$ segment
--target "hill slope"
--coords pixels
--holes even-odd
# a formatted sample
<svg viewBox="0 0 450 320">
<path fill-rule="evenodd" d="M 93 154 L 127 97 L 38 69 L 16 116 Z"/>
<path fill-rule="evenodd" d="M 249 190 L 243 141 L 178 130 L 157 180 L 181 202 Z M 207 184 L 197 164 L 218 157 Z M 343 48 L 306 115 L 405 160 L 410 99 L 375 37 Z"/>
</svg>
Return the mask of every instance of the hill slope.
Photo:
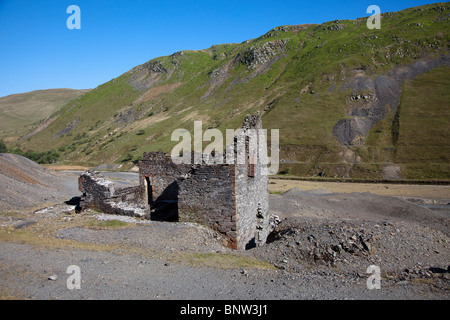
<svg viewBox="0 0 450 320">
<path fill-rule="evenodd" d="M 74 164 L 126 163 L 138 159 L 144 151 L 169 150 L 178 142 L 171 142 L 171 133 L 178 128 L 186 128 L 192 132 L 194 120 L 203 120 L 203 129 L 214 128 L 222 130 L 239 127 L 246 114 L 261 111 L 265 128 L 280 129 L 282 171 L 304 176 L 375 178 L 450 178 L 449 151 L 448 139 L 449 105 L 449 3 L 438 3 L 391 13 L 382 13 L 382 29 L 369 30 L 366 25 L 367 18 L 352 20 L 338 20 L 315 25 L 280 26 L 257 38 L 238 44 L 216 45 L 204 50 L 176 52 L 172 55 L 153 59 L 100 86 L 67 104 L 51 117 L 56 119 L 44 129 L 21 143 L 21 148 L 47 150 L 53 147 L 59 148 L 67 162 Z"/>
<path fill-rule="evenodd" d="M 38 90 L 25 93 L 9 95 L 0 98 L 0 137 L 8 136 L 7 141 L 13 141 L 19 138 L 25 132 L 27 132 L 37 124 L 48 117 L 70 101 L 89 91 L 90 90 L 58 89 L 50 89 L 46 90 Z"/>
</svg>

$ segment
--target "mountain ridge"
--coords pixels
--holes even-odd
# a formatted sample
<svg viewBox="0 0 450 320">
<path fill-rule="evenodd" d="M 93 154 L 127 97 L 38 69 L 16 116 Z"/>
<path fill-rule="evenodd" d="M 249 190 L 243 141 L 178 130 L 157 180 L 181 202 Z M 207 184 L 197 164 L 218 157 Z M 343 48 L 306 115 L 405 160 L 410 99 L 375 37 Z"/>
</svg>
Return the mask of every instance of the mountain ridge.
<svg viewBox="0 0 450 320">
<path fill-rule="evenodd" d="M 448 106 L 449 96 L 442 90 L 448 85 L 449 3 L 437 3 L 391 13 L 382 13 L 382 29 L 369 30 L 365 25 L 367 18 L 352 20 L 336 20 L 319 24 L 276 27 L 258 38 L 237 43 L 215 45 L 203 50 L 188 50 L 153 59 L 130 70 L 67 104 L 51 116 L 55 119 L 44 129 L 22 140 L 16 146 L 26 149 L 56 147 L 62 153 L 63 163 L 83 164 L 122 163 L 129 167 L 145 151 L 170 151 L 175 143 L 170 140 L 171 132 L 179 127 L 193 131 L 193 120 L 202 120 L 205 128 L 229 129 L 238 127 L 247 113 L 261 112 L 265 129 L 280 129 L 281 157 L 284 161 L 280 171 L 302 176 L 387 178 L 449 178 L 448 149 L 444 144 L 439 152 L 424 163 L 416 150 L 414 163 L 408 163 L 397 151 L 410 152 L 402 138 L 409 133 L 402 131 L 412 123 L 402 112 L 415 107 L 405 92 L 412 96 L 422 85 L 413 80 L 423 75 L 440 83 L 428 91 L 430 112 L 434 113 L 443 103 Z M 435 153 L 438 148 L 427 134 L 448 137 L 449 131 L 440 123 L 433 134 L 424 129 L 422 143 L 429 144 Z M 445 109 L 439 116 L 448 120 L 450 116 Z M 427 170 L 424 165 L 433 166 L 434 170 Z M 409 78 L 403 74 L 411 68 Z M 423 124 L 415 124 L 416 128 L 424 128 Z M 431 120 L 436 125 L 437 116 Z"/>
</svg>

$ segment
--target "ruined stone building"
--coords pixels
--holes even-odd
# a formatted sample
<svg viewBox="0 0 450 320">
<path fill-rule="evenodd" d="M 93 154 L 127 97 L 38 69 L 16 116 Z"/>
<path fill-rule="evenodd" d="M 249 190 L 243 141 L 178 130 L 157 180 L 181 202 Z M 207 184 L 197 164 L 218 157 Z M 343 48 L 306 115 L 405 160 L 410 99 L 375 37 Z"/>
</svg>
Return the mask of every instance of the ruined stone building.
<svg viewBox="0 0 450 320">
<path fill-rule="evenodd" d="M 105 179 L 99 173 L 86 172 L 81 175 L 79 181 L 80 191 L 83 193 L 80 206 L 84 208 L 95 207 L 106 213 L 136 216 L 153 220 L 195 222 L 217 231 L 222 237 L 226 245 L 234 249 L 243 250 L 266 243 L 267 235 L 276 227 L 278 217 L 269 216 L 266 138 L 262 130 L 248 130 L 252 129 L 262 129 L 260 116 L 247 116 L 239 134 L 234 139 L 235 146 L 234 150 L 235 156 L 241 142 L 245 155 L 245 163 L 210 163 L 203 161 L 198 164 L 175 164 L 170 157 L 161 152 L 144 153 L 139 165 L 139 186 L 117 189 L 112 182 Z M 249 142 L 251 140 L 265 142 L 258 145 L 258 160 L 253 164 L 249 159 Z"/>
</svg>

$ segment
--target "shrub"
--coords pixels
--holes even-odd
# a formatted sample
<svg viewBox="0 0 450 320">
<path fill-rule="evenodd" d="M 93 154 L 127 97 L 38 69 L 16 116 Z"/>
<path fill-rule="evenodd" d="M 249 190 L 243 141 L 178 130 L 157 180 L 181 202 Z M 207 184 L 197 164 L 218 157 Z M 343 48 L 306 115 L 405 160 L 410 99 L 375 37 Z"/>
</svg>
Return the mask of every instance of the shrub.
<svg viewBox="0 0 450 320">
<path fill-rule="evenodd" d="M 133 155 L 129 152 L 128 152 L 121 161 L 123 163 L 131 161 L 133 159 Z"/>
<path fill-rule="evenodd" d="M 132 161 L 134 165 L 138 165 L 139 161 L 142 160 L 142 156 L 140 155 L 138 156 Z"/>
<path fill-rule="evenodd" d="M 5 144 L 1 139 L 0 141 L 0 153 L 5 153 L 9 150 L 7 150 L 7 146 Z"/>
<path fill-rule="evenodd" d="M 24 156 L 29 159 L 40 164 L 50 164 L 55 162 L 59 157 L 59 153 L 55 150 L 53 149 L 49 151 L 45 152 L 28 151 L 24 153 L 23 151 L 18 148 L 17 148 L 13 150 L 12 149 L 12 153 L 17 154 Z"/>
<path fill-rule="evenodd" d="M 14 150 L 10 150 L 10 153 L 17 154 L 23 156 L 24 156 L 24 155 L 23 151 L 19 148 L 15 148 Z"/>
</svg>

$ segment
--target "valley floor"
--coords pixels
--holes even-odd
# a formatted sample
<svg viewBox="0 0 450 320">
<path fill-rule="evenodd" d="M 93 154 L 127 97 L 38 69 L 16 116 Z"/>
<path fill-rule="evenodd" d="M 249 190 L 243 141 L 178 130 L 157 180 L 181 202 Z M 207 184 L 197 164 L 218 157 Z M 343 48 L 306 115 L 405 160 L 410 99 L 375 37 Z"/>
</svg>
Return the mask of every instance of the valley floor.
<svg viewBox="0 0 450 320">
<path fill-rule="evenodd" d="M 426 198 L 415 193 L 406 195 L 411 200 L 365 192 L 360 186 L 348 194 L 344 186 L 337 188 L 331 183 L 311 186 L 301 183 L 284 194 L 270 194 L 270 210 L 281 217 L 282 223 L 266 245 L 243 252 L 236 252 L 222 246 L 212 231 L 196 224 L 142 221 L 127 217 L 112 216 L 93 211 L 76 214 L 71 211 L 71 206 L 60 203 L 41 211 L 44 205 L 29 209 L 3 211 L 0 216 L 0 299 L 120 299 L 181 300 L 258 300 L 361 299 L 365 300 L 420 299 L 449 299 L 450 262 L 449 211 L 448 205 L 441 203 L 448 195 L 448 186 L 428 186 L 444 196 Z M 67 286 L 67 268 L 73 265 L 79 266 L 81 273 L 81 289 L 69 290 Z M 380 267 L 381 289 L 369 289 L 367 283 L 371 274 L 366 271 L 371 264 Z M 66 198 L 76 196 L 71 180 L 76 179 L 76 173 L 65 173 Z M 273 180 L 271 190 L 291 189 L 290 182 Z M 113 180 L 117 183 L 133 184 L 132 176 L 118 174 Z M 427 201 L 437 201 L 439 208 L 426 209 Z"/>
</svg>

